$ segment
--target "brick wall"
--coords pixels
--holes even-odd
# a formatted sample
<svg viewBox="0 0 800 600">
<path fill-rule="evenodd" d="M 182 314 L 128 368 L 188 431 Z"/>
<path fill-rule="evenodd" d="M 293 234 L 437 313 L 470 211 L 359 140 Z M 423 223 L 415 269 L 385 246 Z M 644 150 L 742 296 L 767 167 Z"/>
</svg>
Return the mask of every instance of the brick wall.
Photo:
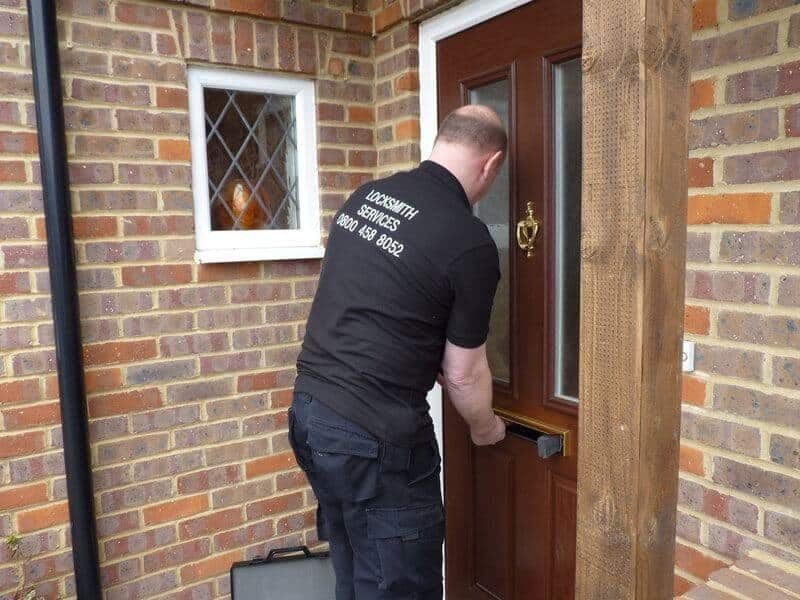
<svg viewBox="0 0 800 600">
<path fill-rule="evenodd" d="M 693 72 L 691 89 L 689 225 L 686 322 L 687 337 L 697 342 L 697 371 L 684 382 L 677 568 L 678 592 L 704 579 L 713 571 L 754 548 L 773 556 L 800 560 L 800 312 L 800 191 L 800 8 L 794 0 L 694 0 Z"/>
<path fill-rule="evenodd" d="M 214 598 L 227 596 L 229 563 L 279 546 L 315 542 L 313 500 L 287 446 L 285 417 L 295 360 L 320 261 L 194 265 L 186 80 L 187 60 L 300 73 L 318 78 L 320 175 L 326 219 L 344 194 L 375 173 L 372 16 L 349 1 L 327 2 L 224 0 L 185 3 L 117 0 L 60 0 L 59 5 L 63 77 L 93 464 L 103 583 L 108 598 Z M 22 579 L 46 598 L 74 597 L 54 354 L 24 1 L 4 0 L 0 4 L 0 373 L 0 536 L 21 535 L 21 555 L 13 556 L 6 544 L 0 544 L 0 598 L 19 588 Z"/>
<path fill-rule="evenodd" d="M 415 164 L 419 159 L 417 19 L 447 3 L 439 0 L 189 0 L 182 2 L 135 0 L 60 0 L 62 56 L 93 460 L 104 585 L 110 598 L 226 597 L 229 562 L 289 543 L 313 541 L 313 500 L 288 452 L 284 418 L 296 355 L 319 265 L 319 261 L 194 265 L 186 89 L 186 61 L 303 73 L 318 79 L 319 155 L 324 227 L 351 189 L 371 177 Z M 795 320 L 800 299 L 800 9 L 793 0 L 696 0 L 686 335 L 698 342 L 697 372 L 685 379 L 677 583 L 679 591 L 753 547 L 788 558 L 799 558 L 800 351 Z M 0 347 L 0 535 L 21 534 L 23 561 L 0 546 L 0 598 L 24 579 L 47 598 L 73 597 L 66 503 L 24 3 L 20 0 L 0 0 Z"/>
</svg>

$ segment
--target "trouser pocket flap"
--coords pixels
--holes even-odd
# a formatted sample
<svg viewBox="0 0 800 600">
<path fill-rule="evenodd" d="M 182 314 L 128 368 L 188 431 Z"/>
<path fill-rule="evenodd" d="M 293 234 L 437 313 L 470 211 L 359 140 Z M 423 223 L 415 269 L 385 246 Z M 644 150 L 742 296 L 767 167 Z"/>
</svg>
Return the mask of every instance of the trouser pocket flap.
<svg viewBox="0 0 800 600">
<path fill-rule="evenodd" d="M 309 423 L 307 442 L 312 451 L 315 479 L 330 496 L 330 501 L 358 502 L 368 500 L 376 496 L 378 492 L 380 471 L 379 464 L 380 445 L 378 441 L 342 426 L 330 424 L 320 419 L 312 418 Z"/>
<path fill-rule="evenodd" d="M 373 539 L 401 538 L 406 540 L 419 539 L 424 536 L 425 532 L 429 532 L 444 521 L 442 509 L 439 503 L 425 506 L 396 509 L 392 508 L 388 509 L 375 508 L 367 510 L 368 538 Z"/>
<path fill-rule="evenodd" d="M 347 429 L 326 423 L 320 419 L 312 418 L 310 422 L 307 442 L 310 447 L 317 452 L 358 456 L 366 458 L 377 458 L 379 454 L 379 444 L 377 440 L 368 438 Z"/>
<path fill-rule="evenodd" d="M 442 547 L 444 532 L 444 517 L 441 503 L 422 506 L 403 508 L 377 508 L 367 510 L 367 536 L 374 543 L 380 565 L 379 589 L 400 592 L 424 592 L 436 589 L 441 585 Z"/>
</svg>

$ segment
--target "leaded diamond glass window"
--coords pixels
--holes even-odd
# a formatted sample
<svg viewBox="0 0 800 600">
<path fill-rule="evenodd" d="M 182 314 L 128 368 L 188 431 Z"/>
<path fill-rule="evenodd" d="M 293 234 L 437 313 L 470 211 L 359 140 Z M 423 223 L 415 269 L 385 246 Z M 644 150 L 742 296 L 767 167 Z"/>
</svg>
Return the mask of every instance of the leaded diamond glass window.
<svg viewBox="0 0 800 600">
<path fill-rule="evenodd" d="M 192 182 L 195 216 L 196 259 L 201 262 L 227 262 L 322 257 L 317 159 L 315 84 L 309 79 L 269 73 L 223 69 L 194 65 L 189 67 L 189 102 L 192 155 Z"/>
<path fill-rule="evenodd" d="M 209 192 L 212 230 L 293 229 L 298 228 L 296 121 L 293 97 L 274 94 L 261 94 L 232 90 L 206 88 L 204 92 Z"/>
</svg>

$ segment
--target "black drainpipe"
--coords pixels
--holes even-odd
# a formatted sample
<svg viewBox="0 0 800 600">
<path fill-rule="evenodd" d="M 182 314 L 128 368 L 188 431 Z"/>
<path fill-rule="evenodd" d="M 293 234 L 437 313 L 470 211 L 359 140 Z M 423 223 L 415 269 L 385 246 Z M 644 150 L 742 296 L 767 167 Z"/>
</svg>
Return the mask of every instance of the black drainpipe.
<svg viewBox="0 0 800 600">
<path fill-rule="evenodd" d="M 28 0 L 29 30 L 47 244 L 62 427 L 63 447 L 71 528 L 71 538 L 77 600 L 101 600 L 101 593 L 95 515 L 82 358 L 82 352 L 71 216 L 71 207 L 65 139 L 56 9 L 55 0 Z"/>
</svg>

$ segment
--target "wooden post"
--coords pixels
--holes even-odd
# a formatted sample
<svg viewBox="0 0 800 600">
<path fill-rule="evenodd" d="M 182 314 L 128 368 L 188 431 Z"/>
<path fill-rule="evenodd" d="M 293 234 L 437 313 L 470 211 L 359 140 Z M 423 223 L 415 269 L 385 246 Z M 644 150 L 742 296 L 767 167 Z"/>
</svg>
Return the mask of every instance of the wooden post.
<svg viewBox="0 0 800 600">
<path fill-rule="evenodd" d="M 584 142 L 581 343 L 581 397 L 579 448 L 576 599 L 657 600 L 672 598 L 680 416 L 680 364 L 684 295 L 685 228 L 686 224 L 688 94 L 691 2 L 686 0 L 584 0 Z"/>
</svg>

